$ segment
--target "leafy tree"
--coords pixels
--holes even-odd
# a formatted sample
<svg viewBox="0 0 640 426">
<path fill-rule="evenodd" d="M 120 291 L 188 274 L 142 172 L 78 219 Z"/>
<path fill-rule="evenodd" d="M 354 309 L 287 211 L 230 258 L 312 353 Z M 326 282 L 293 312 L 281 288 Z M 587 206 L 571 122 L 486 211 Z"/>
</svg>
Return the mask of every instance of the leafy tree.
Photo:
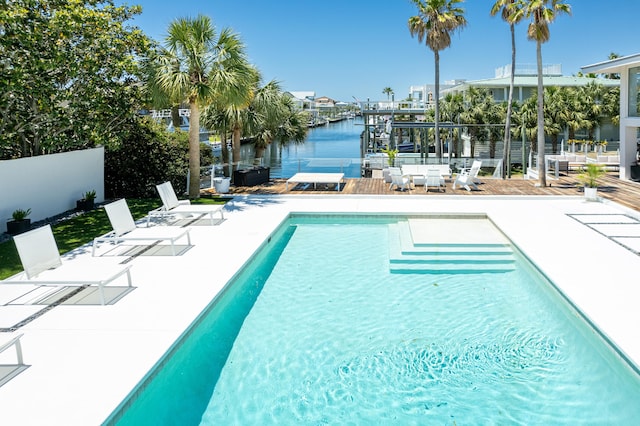
<svg viewBox="0 0 640 426">
<path fill-rule="evenodd" d="M 105 152 L 105 191 L 107 198 L 125 197 L 134 198 L 157 197 L 155 185 L 165 181 L 171 181 L 175 188 L 186 188 L 186 172 L 188 168 L 188 152 L 189 146 L 188 133 L 180 130 L 170 132 L 165 129 L 164 125 L 156 122 L 147 117 L 133 117 L 121 124 L 124 142 L 112 145 Z M 201 142 L 200 157 L 201 165 L 212 165 L 214 158 L 212 150 L 205 144 Z"/>
<path fill-rule="evenodd" d="M 392 88 L 390 87 L 385 87 L 382 92 L 383 94 L 387 95 L 388 101 L 390 98 L 390 96 L 394 94 L 394 92 Z"/>
<path fill-rule="evenodd" d="M 510 132 L 513 98 L 514 83 L 516 64 L 515 25 L 522 20 L 523 16 L 522 0 L 496 0 L 491 10 L 491 15 L 494 16 L 500 11 L 503 20 L 509 24 L 511 37 L 512 55 L 510 79 L 510 83 L 507 104 L 504 137 L 503 167 L 502 174 L 503 179 L 510 176 L 511 169 L 510 165 L 511 137 L 511 130 Z"/>
<path fill-rule="evenodd" d="M 151 197 L 156 196 L 155 185 L 164 181 L 170 180 L 177 187 L 182 188 L 186 187 L 186 170 L 188 166 L 188 143 L 186 133 L 181 131 L 170 133 L 165 130 L 163 125 L 146 118 L 134 117 L 122 124 L 122 129 L 126 142 L 113 146 L 105 152 L 105 193 L 108 198 L 121 197 Z"/>
<path fill-rule="evenodd" d="M 139 7 L 115 6 L 112 0 L 101 1 L 93 0 L 78 1 L 56 0 L 11 0 L 0 7 L 0 133 L 0 158 L 13 158 L 65 151 L 112 143 L 121 138 L 120 125 L 134 115 L 140 104 L 140 88 L 135 77 L 138 71 L 136 57 L 144 54 L 150 42 L 139 30 L 124 24 L 141 11 Z"/>
<path fill-rule="evenodd" d="M 543 172 L 544 168 L 545 145 L 544 122 L 544 113 L 543 106 L 544 98 L 543 89 L 542 60 L 541 45 L 550 39 L 549 24 L 554 21 L 558 13 L 570 13 L 571 9 L 570 5 L 562 2 L 564 0 L 525 0 L 524 7 L 525 17 L 531 18 L 527 33 L 528 39 L 536 42 L 537 69 L 537 143 L 538 149 L 537 158 L 538 168 L 541 172 L 539 174 L 539 186 L 546 187 L 546 174 Z"/>
<path fill-rule="evenodd" d="M 189 105 L 190 112 L 189 127 L 189 172 L 192 177 L 198 177 L 200 173 L 200 144 L 199 140 L 200 112 L 201 106 L 212 103 L 240 105 L 247 104 L 250 92 L 245 89 L 255 77 L 253 69 L 248 63 L 244 51 L 244 46 L 237 35 L 227 28 L 217 33 L 209 17 L 201 15 L 195 18 L 178 18 L 169 25 L 166 47 L 151 58 L 156 64 L 152 67 L 155 71 L 151 76 L 156 80 L 152 83 L 166 94 L 166 98 L 172 100 L 181 99 Z M 199 198 L 199 178 L 191 178 L 189 189 L 189 198 Z"/>
<path fill-rule="evenodd" d="M 427 46 L 434 52 L 435 66 L 435 110 L 434 131 L 436 146 L 436 156 L 442 160 L 442 148 L 439 131 L 439 122 L 440 118 L 439 109 L 439 51 L 446 49 L 451 43 L 451 33 L 464 27 L 467 22 L 464 16 L 464 10 L 457 5 L 464 0 L 411 0 L 418 9 L 418 15 L 410 17 L 408 21 L 409 30 L 412 36 L 416 36 L 421 44 L 424 40 Z"/>
</svg>

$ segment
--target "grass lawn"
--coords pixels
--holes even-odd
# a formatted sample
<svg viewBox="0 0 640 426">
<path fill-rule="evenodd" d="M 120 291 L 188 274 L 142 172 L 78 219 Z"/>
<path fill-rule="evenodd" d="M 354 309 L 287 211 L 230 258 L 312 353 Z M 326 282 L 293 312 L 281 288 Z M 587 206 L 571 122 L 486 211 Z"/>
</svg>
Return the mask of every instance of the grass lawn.
<svg viewBox="0 0 640 426">
<path fill-rule="evenodd" d="M 55 240 L 61 254 L 65 253 L 92 241 L 96 237 L 104 234 L 112 230 L 107 215 L 103 208 L 99 208 L 68 220 L 63 221 L 52 226 Z M 0 279 L 5 279 L 23 270 L 14 242 L 10 240 L 0 244 Z M 133 218 L 137 220 L 146 216 L 148 212 L 160 206 L 160 199 L 126 199 Z M 202 204 L 224 204 L 224 200 L 201 198 L 193 203 Z"/>
</svg>

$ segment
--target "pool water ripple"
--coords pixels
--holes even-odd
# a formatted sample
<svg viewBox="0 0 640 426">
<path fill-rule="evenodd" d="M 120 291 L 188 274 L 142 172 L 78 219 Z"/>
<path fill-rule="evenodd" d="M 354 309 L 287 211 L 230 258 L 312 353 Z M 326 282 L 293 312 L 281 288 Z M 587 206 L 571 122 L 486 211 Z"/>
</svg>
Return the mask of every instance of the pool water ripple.
<svg viewBox="0 0 640 426">
<path fill-rule="evenodd" d="M 249 314 L 244 318 L 202 416 L 201 424 L 454 424 L 612 424 L 640 418 L 640 379 L 568 306 L 530 265 L 520 258 L 517 269 L 509 272 L 441 275 L 419 274 L 394 274 L 389 271 L 388 227 L 385 223 L 363 226 L 352 222 L 323 226 L 299 223 L 270 273 L 264 274 L 266 281 Z M 192 355 L 206 359 L 207 353 Z"/>
</svg>

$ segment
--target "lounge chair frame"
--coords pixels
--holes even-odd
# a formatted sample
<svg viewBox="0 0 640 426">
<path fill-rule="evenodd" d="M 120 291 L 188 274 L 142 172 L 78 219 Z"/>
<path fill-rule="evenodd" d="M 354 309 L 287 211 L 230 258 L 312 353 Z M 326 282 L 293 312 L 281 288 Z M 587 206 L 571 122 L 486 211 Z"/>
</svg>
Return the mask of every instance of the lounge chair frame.
<svg viewBox="0 0 640 426">
<path fill-rule="evenodd" d="M 130 271 L 132 265 L 108 264 L 102 264 L 92 269 L 92 273 L 79 273 L 72 263 L 62 262 L 50 225 L 46 225 L 13 237 L 24 271 L 19 279 L 7 279 L 0 282 L 2 284 L 29 284 L 45 286 L 97 286 L 99 290 L 101 305 L 105 305 L 104 287 L 123 275 L 127 277 L 128 287 L 132 287 L 132 283 Z"/>
<path fill-rule="evenodd" d="M 162 227 L 142 228 L 138 228 L 131 214 L 125 199 L 121 199 L 104 206 L 105 210 L 113 228 L 113 230 L 104 235 L 94 238 L 92 250 L 92 256 L 95 256 L 96 249 L 101 242 L 110 242 L 116 244 L 127 241 L 169 241 L 173 256 L 177 254 L 175 245 L 176 241 L 186 237 L 188 246 L 191 246 L 190 232 L 190 228 Z"/>
<path fill-rule="evenodd" d="M 17 364 L 15 364 L 15 368 L 8 374 L 6 376 L 0 377 L 0 387 L 2 386 L 22 371 L 28 367 L 23 360 L 22 348 L 20 339 L 24 334 L 21 334 L 14 337 L 10 340 L 4 344 L 0 345 L 0 353 L 4 352 L 13 346 L 16 350 Z"/>
<path fill-rule="evenodd" d="M 211 225 L 215 225 L 215 219 L 214 215 L 220 213 L 220 219 L 224 221 L 223 205 L 218 206 L 210 205 L 191 205 L 190 200 L 178 200 L 173 187 L 170 182 L 165 182 L 156 186 L 158 192 L 164 205 L 149 212 L 147 219 L 147 225 L 148 227 L 152 218 L 164 218 L 175 215 L 184 216 L 198 215 L 201 217 L 207 215 L 209 216 Z"/>
</svg>

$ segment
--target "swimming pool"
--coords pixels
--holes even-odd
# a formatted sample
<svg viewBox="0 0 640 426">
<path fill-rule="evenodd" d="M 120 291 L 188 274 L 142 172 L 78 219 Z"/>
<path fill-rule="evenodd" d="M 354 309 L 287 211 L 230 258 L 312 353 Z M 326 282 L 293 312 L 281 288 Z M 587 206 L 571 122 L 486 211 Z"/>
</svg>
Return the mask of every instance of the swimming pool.
<svg viewBox="0 0 640 426">
<path fill-rule="evenodd" d="M 208 309 L 148 377 L 114 413 L 106 423 L 129 424 L 259 424 L 427 423 L 615 423 L 639 417 L 640 380 L 637 373 L 559 294 L 486 218 L 308 215 L 293 215 Z"/>
</svg>

